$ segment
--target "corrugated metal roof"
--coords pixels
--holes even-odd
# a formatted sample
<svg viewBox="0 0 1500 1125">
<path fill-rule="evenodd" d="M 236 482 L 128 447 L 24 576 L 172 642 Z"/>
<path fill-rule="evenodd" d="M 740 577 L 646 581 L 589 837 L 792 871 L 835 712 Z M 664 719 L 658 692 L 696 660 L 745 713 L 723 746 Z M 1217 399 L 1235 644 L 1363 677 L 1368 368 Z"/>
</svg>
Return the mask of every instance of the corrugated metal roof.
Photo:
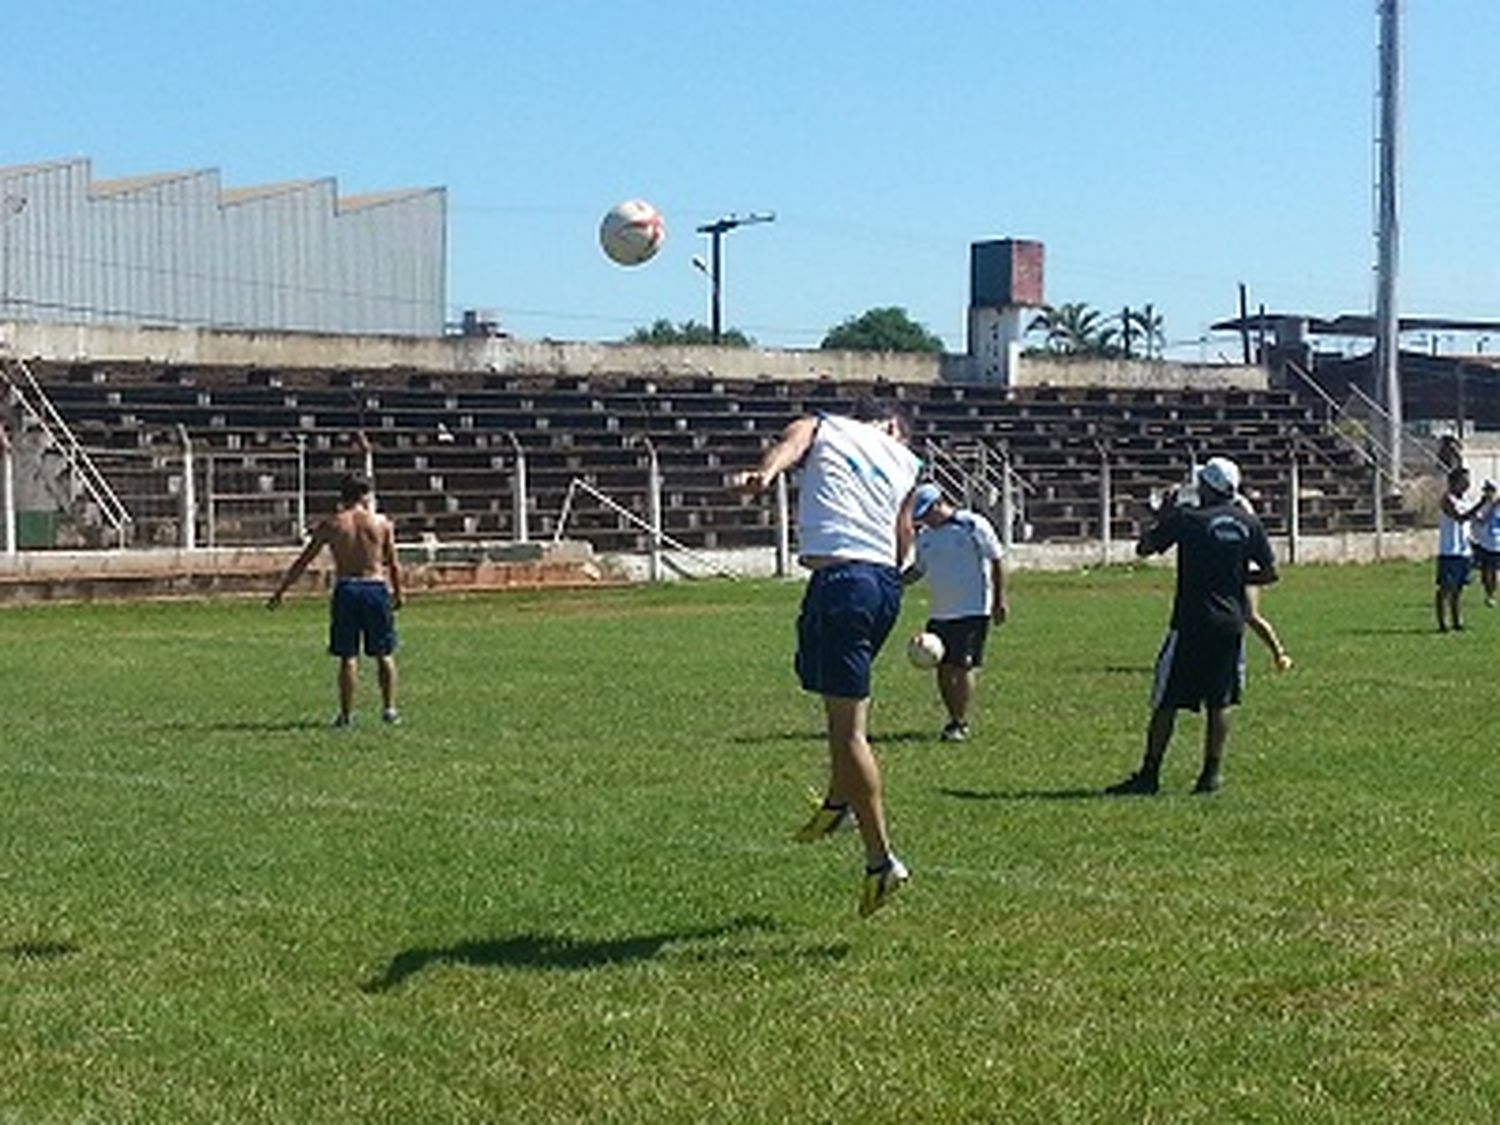
<svg viewBox="0 0 1500 1125">
<path fill-rule="evenodd" d="M 67 158 L 58 160 L 0 167 L 0 178 L 32 174 L 88 164 L 87 158 Z"/>
<path fill-rule="evenodd" d="M 149 174 L 140 176 L 107 180 L 93 180 L 89 186 L 90 194 L 95 196 L 125 194 L 146 189 L 168 183 L 183 181 L 213 174 L 213 170 L 201 169 Z"/>
<path fill-rule="evenodd" d="M 290 181 L 236 188 L 223 189 L 220 194 L 220 200 L 223 205 L 228 206 L 281 195 L 299 192 L 323 184 L 331 184 L 333 180 L 326 178 Z"/>
<path fill-rule="evenodd" d="M 93 181 L 87 158 L 0 169 L 6 196 L 19 191 L 27 201 L 23 218 L 6 223 L 5 313 L 27 319 L 87 323 L 207 325 L 304 331 L 441 335 L 445 321 L 446 199 L 444 188 L 404 189 L 339 198 L 337 181 L 330 177 L 222 189 L 218 169 L 181 170 Z"/>
<path fill-rule="evenodd" d="M 341 197 L 338 201 L 338 210 L 343 211 L 360 210 L 443 192 L 444 188 L 411 188 Z"/>
</svg>

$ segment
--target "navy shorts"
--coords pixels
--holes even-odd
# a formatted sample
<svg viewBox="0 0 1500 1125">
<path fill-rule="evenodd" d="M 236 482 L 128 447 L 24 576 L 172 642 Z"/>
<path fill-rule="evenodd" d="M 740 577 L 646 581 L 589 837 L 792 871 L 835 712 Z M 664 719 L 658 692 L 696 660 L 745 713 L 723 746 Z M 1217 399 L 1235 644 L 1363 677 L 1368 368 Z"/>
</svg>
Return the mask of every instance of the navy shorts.
<svg viewBox="0 0 1500 1125">
<path fill-rule="evenodd" d="M 986 614 L 953 619 L 929 619 L 925 630 L 938 636 L 943 642 L 944 654 L 940 664 L 965 669 L 982 667 L 985 647 L 991 620 Z"/>
<path fill-rule="evenodd" d="M 1492 570 L 1500 566 L 1500 551 L 1493 551 L 1477 543 L 1471 543 L 1474 562 L 1480 569 Z"/>
<path fill-rule="evenodd" d="M 1243 634 L 1236 632 L 1206 631 L 1187 634 L 1172 629 L 1167 635 L 1157 660 L 1151 703 L 1155 709 L 1185 709 L 1197 711 L 1202 707 L 1221 708 L 1240 703 L 1244 680 Z"/>
<path fill-rule="evenodd" d="M 1467 556 L 1451 555 L 1440 555 L 1437 559 L 1437 586 L 1447 589 L 1459 589 L 1470 583 L 1471 560 Z"/>
<path fill-rule="evenodd" d="M 395 650 L 397 641 L 391 594 L 386 582 L 379 579 L 341 579 L 335 584 L 330 607 L 331 616 L 329 654 L 346 659 L 358 656 L 362 637 L 365 656 L 375 657 L 391 655 Z"/>
<path fill-rule="evenodd" d="M 899 616 L 902 591 L 900 573 L 895 567 L 866 562 L 848 562 L 817 569 L 809 579 L 797 623 L 798 641 L 795 666 L 803 690 L 833 697 L 863 699 L 870 695 L 871 665 Z"/>
</svg>

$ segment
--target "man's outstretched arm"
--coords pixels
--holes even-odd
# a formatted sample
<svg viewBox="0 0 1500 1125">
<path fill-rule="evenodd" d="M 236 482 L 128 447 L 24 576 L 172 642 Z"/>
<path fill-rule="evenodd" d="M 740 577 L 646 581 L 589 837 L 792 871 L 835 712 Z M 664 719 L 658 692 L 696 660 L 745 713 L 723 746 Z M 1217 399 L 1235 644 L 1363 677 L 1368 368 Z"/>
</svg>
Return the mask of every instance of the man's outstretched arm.
<svg viewBox="0 0 1500 1125">
<path fill-rule="evenodd" d="M 778 440 L 764 452 L 757 468 L 733 474 L 730 480 L 730 488 L 735 491 L 754 493 L 762 492 L 772 484 L 777 477 L 800 463 L 810 447 L 818 425 L 817 418 L 807 416 L 795 420 L 787 426 Z"/>
<path fill-rule="evenodd" d="M 270 596 L 267 603 L 267 608 L 276 608 L 280 604 L 284 594 L 300 577 L 324 546 L 326 539 L 324 525 L 319 525 L 314 531 L 304 549 L 288 568 L 274 592 Z"/>
</svg>

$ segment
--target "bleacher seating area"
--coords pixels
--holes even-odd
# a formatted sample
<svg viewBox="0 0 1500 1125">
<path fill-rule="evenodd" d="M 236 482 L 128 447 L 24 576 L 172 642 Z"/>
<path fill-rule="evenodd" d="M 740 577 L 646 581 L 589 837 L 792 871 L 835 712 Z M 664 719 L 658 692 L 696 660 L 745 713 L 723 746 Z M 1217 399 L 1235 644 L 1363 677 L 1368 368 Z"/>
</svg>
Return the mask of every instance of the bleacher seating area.
<svg viewBox="0 0 1500 1125">
<path fill-rule="evenodd" d="M 1224 453 L 1237 459 L 1273 533 L 1286 525 L 1289 451 L 1296 442 L 1302 469 L 1302 528 L 1307 532 L 1368 529 L 1374 516 L 1370 473 L 1327 425 L 1317 406 L 1288 391 L 1189 391 L 991 387 L 629 376 L 552 377 L 473 373 L 240 369 L 149 364 L 32 362 L 33 372 L 134 515 L 136 544 L 176 542 L 180 480 L 177 427 L 186 426 L 199 456 L 211 453 L 220 473 L 239 464 L 252 474 L 260 460 L 305 446 L 310 514 L 332 507 L 339 475 L 364 464 L 355 439 L 363 431 L 374 449 L 379 502 L 405 541 L 430 534 L 443 541 L 510 539 L 514 533 L 511 495 L 515 440 L 526 452 L 533 538 L 551 537 L 571 479 L 580 477 L 634 512 L 646 514 L 648 439 L 659 455 L 664 484 L 665 531 L 692 547 L 763 547 L 775 541 L 770 501 L 731 495 L 724 487 L 728 473 L 751 466 L 789 420 L 805 412 L 842 409 L 864 393 L 898 397 L 913 418 L 917 448 L 929 440 L 952 450 L 978 441 L 1007 454 L 1027 486 L 1026 517 L 1036 540 L 1098 538 L 1101 449 L 1110 457 L 1114 495 L 1112 535 L 1123 538 L 1138 533 L 1136 501 L 1184 479 L 1192 454 Z M 566 531 L 604 551 L 645 549 L 647 534 L 601 505 L 579 498 Z M 267 515 L 264 527 L 239 528 L 242 537 L 287 543 L 294 531 L 284 511 Z"/>
</svg>

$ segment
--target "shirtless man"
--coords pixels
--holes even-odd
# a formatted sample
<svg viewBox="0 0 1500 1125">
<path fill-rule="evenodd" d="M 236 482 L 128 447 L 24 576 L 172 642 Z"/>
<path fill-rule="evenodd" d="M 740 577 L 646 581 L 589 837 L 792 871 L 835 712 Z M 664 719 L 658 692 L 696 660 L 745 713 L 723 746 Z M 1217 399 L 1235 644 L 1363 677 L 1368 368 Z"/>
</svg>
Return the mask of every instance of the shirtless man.
<svg viewBox="0 0 1500 1125">
<path fill-rule="evenodd" d="M 376 659 L 383 704 L 382 719 L 388 723 L 400 722 L 395 703 L 396 680 L 394 611 L 402 605 L 402 580 L 391 521 L 370 509 L 371 482 L 352 473 L 341 480 L 339 510 L 314 527 L 306 547 L 288 569 L 266 605 L 273 610 L 280 604 L 285 592 L 298 579 L 326 544 L 333 556 L 337 578 L 330 606 L 331 618 L 329 652 L 340 659 L 338 682 L 340 710 L 333 724 L 339 728 L 350 725 L 358 674 L 358 654 L 362 636 L 365 654 Z"/>
</svg>

